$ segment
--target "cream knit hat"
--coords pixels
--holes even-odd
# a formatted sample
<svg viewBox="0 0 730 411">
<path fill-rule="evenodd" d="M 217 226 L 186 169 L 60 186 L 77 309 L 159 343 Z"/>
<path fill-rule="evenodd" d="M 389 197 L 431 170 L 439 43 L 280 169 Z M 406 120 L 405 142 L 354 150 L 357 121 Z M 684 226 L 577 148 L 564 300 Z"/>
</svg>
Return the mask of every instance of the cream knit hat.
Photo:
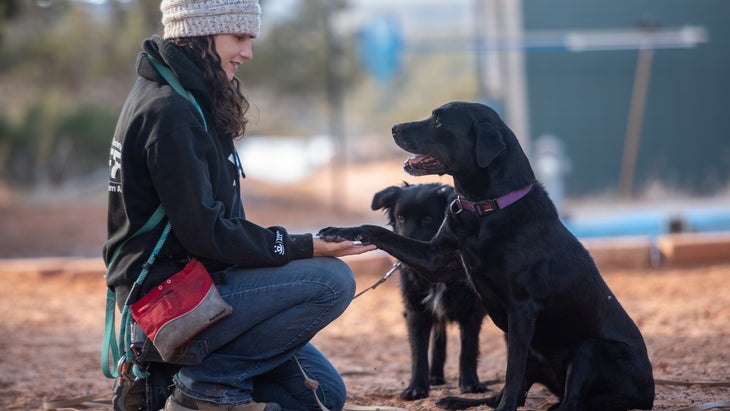
<svg viewBox="0 0 730 411">
<path fill-rule="evenodd" d="M 258 36 L 260 28 L 260 7 L 257 0 L 163 0 L 161 4 L 162 18 L 165 39 L 184 37 L 191 37 L 222 34 L 248 34 L 254 37 Z"/>
</svg>

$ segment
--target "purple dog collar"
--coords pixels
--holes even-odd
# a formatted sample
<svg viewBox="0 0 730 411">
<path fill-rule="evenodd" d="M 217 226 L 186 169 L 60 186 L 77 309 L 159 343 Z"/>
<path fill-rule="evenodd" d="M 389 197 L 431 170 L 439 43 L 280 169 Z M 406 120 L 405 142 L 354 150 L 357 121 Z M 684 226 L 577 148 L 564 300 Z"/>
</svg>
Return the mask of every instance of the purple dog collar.
<svg viewBox="0 0 730 411">
<path fill-rule="evenodd" d="M 473 202 L 463 199 L 459 196 L 450 203 L 449 208 L 450 213 L 454 215 L 461 213 L 463 211 L 468 211 L 476 214 L 482 216 L 489 214 L 493 212 L 507 207 L 524 197 L 532 189 L 533 185 L 530 184 L 525 187 L 511 192 L 505 195 L 495 199 L 477 202 Z"/>
</svg>

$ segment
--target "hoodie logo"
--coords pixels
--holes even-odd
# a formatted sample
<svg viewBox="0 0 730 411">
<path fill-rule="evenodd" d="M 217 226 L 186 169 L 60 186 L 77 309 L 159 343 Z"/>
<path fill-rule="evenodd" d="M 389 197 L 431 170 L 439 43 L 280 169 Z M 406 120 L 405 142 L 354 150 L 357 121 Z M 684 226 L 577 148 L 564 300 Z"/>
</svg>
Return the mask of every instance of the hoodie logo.
<svg viewBox="0 0 730 411">
<path fill-rule="evenodd" d="M 113 139 L 112 143 L 109 160 L 110 177 L 108 189 L 109 192 L 122 192 L 121 183 L 121 169 L 122 165 L 121 158 L 122 152 L 121 154 L 122 147 L 121 143 Z"/>
<path fill-rule="evenodd" d="M 283 236 L 280 231 L 276 230 L 276 237 L 274 245 L 274 253 L 278 254 L 283 256 L 285 253 L 285 248 L 283 240 Z"/>
</svg>

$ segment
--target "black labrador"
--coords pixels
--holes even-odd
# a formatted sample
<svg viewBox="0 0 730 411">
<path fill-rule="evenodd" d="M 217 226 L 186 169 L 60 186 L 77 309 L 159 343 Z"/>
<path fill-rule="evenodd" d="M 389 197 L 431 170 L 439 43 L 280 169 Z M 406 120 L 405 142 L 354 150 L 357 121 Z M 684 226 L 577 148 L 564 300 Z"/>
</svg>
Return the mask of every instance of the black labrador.
<svg viewBox="0 0 730 411">
<path fill-rule="evenodd" d="M 493 109 L 477 103 L 453 102 L 439 107 L 425 120 L 394 125 L 392 132 L 396 145 L 413 154 L 403 167 L 411 175 L 446 174 L 453 176 L 458 197 L 449 205 L 449 212 L 437 234 L 429 241 L 410 240 L 385 228 L 372 225 L 346 228 L 327 228 L 320 231 L 320 237 L 334 241 L 349 239 L 372 243 L 414 269 L 432 282 L 448 281 L 459 276 L 455 267 L 460 266 L 480 297 L 491 319 L 507 336 L 507 364 L 504 388 L 495 396 L 484 399 L 444 398 L 438 405 L 451 410 L 486 404 L 501 411 L 514 410 L 525 401 L 527 392 L 534 383 L 542 383 L 561 400 L 550 410 L 618 411 L 653 408 L 654 382 L 645 344 L 640 331 L 604 281 L 589 253 L 561 222 L 554 206 L 535 176 L 526 156 L 513 133 Z"/>
<path fill-rule="evenodd" d="M 461 342 L 459 362 L 459 386 L 462 393 L 488 392 L 487 386 L 479 381 L 476 370 L 479 356 L 479 335 L 486 311 L 465 278 L 458 273 L 457 279 L 434 283 L 415 272 L 411 267 L 405 265 L 400 270 L 400 285 L 411 353 L 411 381 L 400 397 L 406 400 L 414 400 L 428 397 L 430 385 L 445 385 L 444 368 L 446 356 L 446 324 L 453 321 L 459 324 Z M 446 213 L 448 205 L 456 196 L 453 187 L 436 183 L 411 185 L 406 183 L 402 187 L 391 186 L 380 191 L 374 195 L 371 206 L 373 210 L 384 210 L 393 231 L 406 237 L 418 240 L 428 241 L 436 234 Z M 428 358 L 429 341 L 433 335 L 430 368 Z"/>
</svg>

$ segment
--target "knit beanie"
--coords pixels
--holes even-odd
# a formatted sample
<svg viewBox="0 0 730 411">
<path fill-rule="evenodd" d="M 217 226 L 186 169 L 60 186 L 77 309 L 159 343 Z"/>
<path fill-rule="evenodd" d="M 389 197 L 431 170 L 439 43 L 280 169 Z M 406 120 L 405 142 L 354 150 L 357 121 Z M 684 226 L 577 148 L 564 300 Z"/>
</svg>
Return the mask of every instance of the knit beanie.
<svg viewBox="0 0 730 411">
<path fill-rule="evenodd" d="M 247 34 L 253 37 L 257 37 L 260 29 L 260 7 L 257 0 L 163 0 L 161 4 L 162 18 L 165 39 L 223 34 Z"/>
</svg>

